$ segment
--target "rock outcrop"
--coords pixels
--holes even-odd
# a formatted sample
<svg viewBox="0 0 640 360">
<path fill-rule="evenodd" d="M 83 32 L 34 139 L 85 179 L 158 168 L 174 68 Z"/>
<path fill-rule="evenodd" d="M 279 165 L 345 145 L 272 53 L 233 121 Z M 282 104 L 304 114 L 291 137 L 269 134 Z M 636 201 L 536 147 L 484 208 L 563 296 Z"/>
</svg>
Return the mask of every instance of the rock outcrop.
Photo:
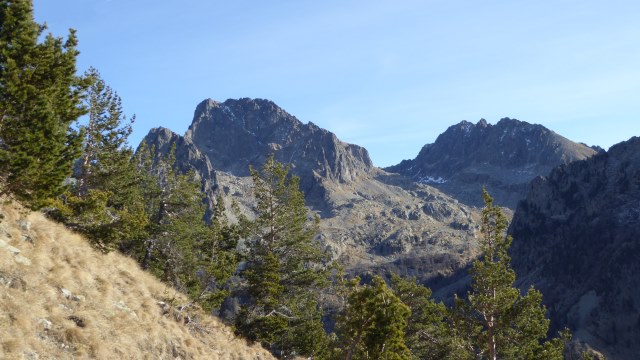
<svg viewBox="0 0 640 360">
<path fill-rule="evenodd" d="M 553 167 L 586 158 L 595 154 L 595 150 L 583 144 L 573 142 L 540 125 L 534 125 L 513 119 L 503 118 L 495 125 L 488 124 L 483 118 L 476 124 L 464 121 L 450 127 L 431 144 L 425 145 L 414 160 L 403 160 L 400 164 L 385 169 L 391 172 L 395 172 L 411 177 L 417 181 L 431 185 L 467 204 L 478 206 L 482 205 L 480 193 L 483 186 L 492 194 L 497 204 L 514 209 L 520 199 L 524 198 L 528 183 L 538 175 L 547 175 Z"/>
<path fill-rule="evenodd" d="M 175 151 L 176 165 L 181 172 L 193 171 L 201 181 L 202 185 L 202 191 L 206 196 L 208 215 L 210 215 L 214 207 L 215 196 L 217 187 L 216 173 L 208 157 L 203 154 L 189 139 L 179 135 L 166 128 L 159 127 L 150 130 L 143 140 L 149 148 L 154 148 L 156 155 L 161 154 L 165 156 L 170 153 L 171 149 L 175 146 Z"/>
<path fill-rule="evenodd" d="M 212 162 L 216 170 L 224 171 L 236 176 L 249 176 L 249 166 L 259 168 L 272 153 L 277 161 L 292 165 L 291 171 L 301 178 L 301 188 L 305 193 L 308 200 L 321 205 L 324 194 L 323 181 L 343 183 L 354 181 L 370 172 L 374 168 L 366 149 L 359 146 L 345 143 L 339 140 L 336 135 L 311 123 L 304 124 L 269 100 L 244 98 L 237 100 L 229 99 L 222 103 L 209 99 L 202 102 L 196 107 L 193 121 L 185 135 L 186 140 L 194 143 Z"/>
<path fill-rule="evenodd" d="M 613 146 L 608 152 L 553 169 L 549 176 L 534 179 L 525 200 L 517 207 L 510 229 L 514 239 L 511 251 L 513 266 L 524 288 L 533 283 L 544 295 L 544 301 L 550 310 L 553 326 L 557 329 L 568 325 L 574 332 L 574 337 L 602 350 L 610 359 L 631 359 L 640 357 L 640 289 L 640 238 L 640 137 Z"/>
</svg>

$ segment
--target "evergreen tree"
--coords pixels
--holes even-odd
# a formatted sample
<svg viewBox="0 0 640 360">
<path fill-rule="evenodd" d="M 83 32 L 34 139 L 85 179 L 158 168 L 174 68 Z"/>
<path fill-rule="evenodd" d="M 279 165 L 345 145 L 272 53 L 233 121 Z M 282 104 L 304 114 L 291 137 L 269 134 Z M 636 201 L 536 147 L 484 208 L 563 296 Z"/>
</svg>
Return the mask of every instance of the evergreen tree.
<svg viewBox="0 0 640 360">
<path fill-rule="evenodd" d="M 125 240 L 139 239 L 144 236 L 147 218 L 144 210 L 141 185 L 142 175 L 132 160 L 133 152 L 127 143 L 133 118 L 127 119 L 123 114 L 120 97 L 101 79 L 97 70 L 92 68 L 84 75 L 93 82 L 88 91 L 88 99 L 89 117 L 88 122 L 83 128 L 84 135 L 82 153 L 75 167 L 74 177 L 75 181 L 60 199 L 54 203 L 55 210 L 50 211 L 51 216 L 61 221 L 71 228 L 84 234 L 104 250 L 113 250 Z"/>
<path fill-rule="evenodd" d="M 218 196 L 214 215 L 209 225 L 210 235 L 196 245 L 196 249 L 198 261 L 198 268 L 202 291 L 196 300 L 204 309 L 211 311 L 218 308 L 223 301 L 230 293 L 227 281 L 234 275 L 240 260 L 240 255 L 237 250 L 238 242 L 243 233 L 242 224 L 230 224 L 225 213 L 223 197 Z"/>
<path fill-rule="evenodd" d="M 252 227 L 252 233 L 247 240 L 249 251 L 242 276 L 246 280 L 248 300 L 243 306 L 236 320 L 237 331 L 253 340 L 259 341 L 278 355 L 285 358 L 296 355 L 316 355 L 325 347 L 325 333 L 320 320 L 321 310 L 317 301 L 319 290 L 328 286 L 328 273 L 323 266 L 326 256 L 313 239 L 317 231 L 318 223 L 317 216 L 312 222 L 308 218 L 308 211 L 304 204 L 303 194 L 299 190 L 299 178 L 288 175 L 288 168 L 275 161 L 272 155 L 261 170 L 250 169 L 254 184 L 257 218 Z"/>
<path fill-rule="evenodd" d="M 149 270 L 165 282 L 195 298 L 199 297 L 202 291 L 201 284 L 197 276 L 198 262 L 196 249 L 198 244 L 211 235 L 204 220 L 205 207 L 199 181 L 192 170 L 184 174 L 177 172 L 175 161 L 175 143 L 167 156 L 156 155 L 154 148 L 148 148 L 144 142 L 135 158 L 147 176 L 143 179 L 145 208 L 149 218 L 149 224 L 147 228 L 147 238 L 139 244 L 127 247 L 139 260 L 143 269 Z"/>
<path fill-rule="evenodd" d="M 392 273 L 391 280 L 394 293 L 411 311 L 405 331 L 405 341 L 411 352 L 411 357 L 416 360 L 433 359 L 455 359 L 460 360 L 472 358 L 467 350 L 467 341 L 461 337 L 457 330 L 452 324 L 452 317 L 449 311 L 443 303 L 436 303 L 431 297 L 432 293 L 430 289 L 418 284 L 414 279 L 406 280 Z"/>
<path fill-rule="evenodd" d="M 410 313 L 410 309 L 396 296 L 381 277 L 375 276 L 370 285 L 360 286 L 360 278 L 355 278 L 349 284 L 349 289 L 345 308 L 337 320 L 336 329 L 339 339 L 339 349 L 335 350 L 332 358 L 347 360 L 365 359 L 398 360 L 411 359 L 410 352 L 405 342 L 405 330 Z"/>
<path fill-rule="evenodd" d="M 11 193 L 29 207 L 36 209 L 43 206 L 51 199 L 62 193 L 64 189 L 63 181 L 71 174 L 73 162 L 80 154 L 81 136 L 72 126 L 78 118 L 86 112 L 82 101 L 89 82 L 76 75 L 77 42 L 75 32 L 71 29 L 66 41 L 47 33 L 42 42 L 37 42 L 45 27 L 34 22 L 31 0 L 17 1 L 1 0 L 0 5 L 0 185 L 1 194 Z"/>
<path fill-rule="evenodd" d="M 512 359 L 562 359 L 563 341 L 558 338 L 546 341 L 549 322 L 545 317 L 545 307 L 541 304 L 542 294 L 531 287 L 523 297 L 514 286 L 515 274 L 510 265 L 510 258 L 507 251 L 512 241 L 511 237 L 505 235 L 507 224 L 506 218 L 498 206 L 493 205 L 493 200 L 483 188 L 484 207 L 482 213 L 482 222 L 481 231 L 483 236 L 480 242 L 482 253 L 482 257 L 474 262 L 471 272 L 473 278 L 472 289 L 468 296 L 468 302 L 456 298 L 456 310 L 461 317 L 457 325 L 459 329 L 465 331 L 471 340 L 474 353 L 484 359 L 494 360 L 499 358 Z"/>
</svg>

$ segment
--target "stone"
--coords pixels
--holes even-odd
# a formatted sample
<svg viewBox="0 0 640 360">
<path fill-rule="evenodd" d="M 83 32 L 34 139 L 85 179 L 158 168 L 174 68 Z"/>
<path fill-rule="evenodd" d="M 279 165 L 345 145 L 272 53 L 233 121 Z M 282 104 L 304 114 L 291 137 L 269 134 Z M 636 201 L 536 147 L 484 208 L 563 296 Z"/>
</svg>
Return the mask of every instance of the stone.
<svg viewBox="0 0 640 360">
<path fill-rule="evenodd" d="M 44 318 L 42 318 L 38 320 L 38 324 L 41 325 L 44 330 L 47 331 L 51 329 L 53 325 L 52 322 Z"/>
<path fill-rule="evenodd" d="M 26 266 L 30 266 L 32 264 L 30 259 L 27 258 L 19 254 L 15 256 L 14 259 L 15 262 Z"/>
</svg>

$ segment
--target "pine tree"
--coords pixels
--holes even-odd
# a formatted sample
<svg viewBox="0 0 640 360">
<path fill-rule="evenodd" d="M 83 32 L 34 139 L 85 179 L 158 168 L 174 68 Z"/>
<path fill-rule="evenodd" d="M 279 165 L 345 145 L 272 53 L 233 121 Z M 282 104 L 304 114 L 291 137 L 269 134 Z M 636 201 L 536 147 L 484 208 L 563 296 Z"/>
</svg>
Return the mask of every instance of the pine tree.
<svg viewBox="0 0 640 360">
<path fill-rule="evenodd" d="M 11 193 L 29 207 L 36 209 L 41 207 L 64 190 L 63 182 L 71 173 L 73 162 L 80 153 L 81 135 L 71 127 L 77 119 L 87 111 L 82 103 L 88 81 L 76 75 L 77 39 L 72 29 L 66 40 L 47 34 L 42 42 L 37 42 L 45 27 L 33 21 L 32 1 L 14 1 L 2 0 L 0 4 L 0 168 L 1 194 Z"/>
<path fill-rule="evenodd" d="M 143 180 L 145 209 L 149 217 L 149 224 L 147 228 L 147 238 L 140 243 L 127 246 L 129 252 L 139 260 L 143 269 L 151 271 L 162 280 L 177 289 L 186 292 L 193 298 L 197 298 L 202 292 L 201 283 L 197 277 L 198 261 L 196 249 L 198 244 L 211 235 L 204 220 L 205 208 L 203 201 L 204 196 L 200 189 L 200 183 L 192 170 L 184 174 L 177 171 L 175 157 L 175 143 L 167 156 L 156 155 L 154 148 L 148 148 L 145 142 L 138 150 L 136 160 L 147 175 Z"/>
<path fill-rule="evenodd" d="M 442 303 L 436 303 L 431 297 L 432 293 L 430 289 L 418 284 L 414 279 L 404 279 L 392 273 L 391 278 L 394 293 L 411 311 L 405 332 L 405 341 L 411 352 L 411 357 L 416 360 L 431 359 L 452 359 L 460 360 L 472 358 L 466 350 L 466 340 L 461 337 L 453 325 L 452 316 L 448 308 Z"/>
<path fill-rule="evenodd" d="M 328 286 L 328 272 L 323 268 L 327 258 L 314 240 L 318 225 L 318 219 L 309 220 L 303 194 L 299 190 L 299 178 L 288 175 L 288 168 L 274 160 L 272 155 L 267 161 L 261 171 L 251 169 L 254 186 L 257 218 L 252 227 L 252 233 L 247 240 L 248 250 L 246 268 L 241 274 L 246 281 L 248 301 L 242 308 L 236 320 L 237 332 L 262 343 L 276 354 L 284 358 L 295 355 L 315 355 L 323 349 L 325 335 L 320 321 L 321 310 L 317 301 L 319 290 Z"/>
<path fill-rule="evenodd" d="M 468 296 L 468 302 L 456 298 L 456 310 L 460 317 L 457 325 L 460 330 L 464 329 L 471 340 L 474 353 L 484 359 L 494 360 L 499 358 L 518 359 L 562 359 L 563 341 L 558 338 L 546 341 L 549 322 L 545 317 L 545 307 L 541 304 L 542 294 L 531 287 L 523 297 L 513 285 L 516 277 L 510 265 L 510 258 L 507 251 L 512 241 L 511 237 L 505 235 L 507 224 L 506 219 L 499 207 L 492 204 L 493 200 L 485 190 L 483 190 L 484 206 L 482 213 L 482 222 L 481 231 L 483 236 L 480 242 L 482 253 L 482 257 L 474 262 L 471 272 L 473 280 L 472 289 Z"/>
<path fill-rule="evenodd" d="M 370 285 L 361 286 L 359 277 L 350 281 L 346 305 L 344 310 L 337 320 L 336 329 L 339 339 L 339 349 L 334 351 L 333 358 L 342 360 L 371 359 L 400 360 L 411 359 L 410 352 L 405 342 L 405 330 L 411 311 L 392 291 L 381 277 L 375 275 Z"/>
<path fill-rule="evenodd" d="M 209 227 L 211 234 L 195 245 L 198 261 L 198 267 L 202 290 L 196 301 L 205 309 L 210 311 L 217 309 L 220 305 L 230 294 L 227 282 L 234 275 L 240 260 L 240 255 L 236 249 L 243 230 L 240 224 L 230 224 L 225 213 L 223 197 L 219 195 L 217 199 L 215 211 Z"/>
<path fill-rule="evenodd" d="M 84 135 L 82 153 L 76 164 L 73 178 L 74 182 L 61 198 L 53 204 L 54 210 L 49 211 L 50 215 L 75 230 L 84 234 L 103 250 L 113 250 L 123 242 L 144 237 L 147 220 L 143 205 L 142 190 L 142 175 L 132 160 L 133 152 L 126 142 L 131 133 L 133 118 L 128 119 L 124 116 L 120 97 L 101 78 L 97 70 L 91 68 L 84 76 L 93 82 L 88 91 L 88 100 L 89 116 L 87 124 L 83 128 Z"/>
</svg>

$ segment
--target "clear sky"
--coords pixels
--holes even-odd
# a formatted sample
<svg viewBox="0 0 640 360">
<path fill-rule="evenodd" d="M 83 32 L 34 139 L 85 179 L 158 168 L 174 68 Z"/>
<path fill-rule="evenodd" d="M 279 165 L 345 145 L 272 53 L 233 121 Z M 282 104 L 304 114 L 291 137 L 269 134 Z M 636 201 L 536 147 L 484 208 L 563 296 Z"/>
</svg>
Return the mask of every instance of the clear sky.
<svg viewBox="0 0 640 360">
<path fill-rule="evenodd" d="M 96 67 L 110 86 L 121 94 L 126 113 L 138 115 L 130 143 L 135 146 L 151 127 L 163 126 L 183 135 L 191 122 L 196 104 L 208 97 L 219 101 L 241 97 L 268 98 L 305 123 L 310 121 L 337 134 L 342 140 L 367 147 L 376 166 L 387 166 L 415 156 L 424 144 L 433 142 L 447 127 L 463 120 L 477 122 L 481 117 L 493 124 L 504 116 L 543 125 L 572 140 L 606 147 L 640 134 L 640 0 L 609 1 L 571 0 L 537 1 L 373 0 L 359 1 L 339 0 L 314 1 L 292 0 L 254 1 L 242 0 L 34 0 L 36 21 L 48 23 L 50 31 L 62 37 L 70 27 L 78 31 L 80 55 L 78 68 Z"/>
</svg>

